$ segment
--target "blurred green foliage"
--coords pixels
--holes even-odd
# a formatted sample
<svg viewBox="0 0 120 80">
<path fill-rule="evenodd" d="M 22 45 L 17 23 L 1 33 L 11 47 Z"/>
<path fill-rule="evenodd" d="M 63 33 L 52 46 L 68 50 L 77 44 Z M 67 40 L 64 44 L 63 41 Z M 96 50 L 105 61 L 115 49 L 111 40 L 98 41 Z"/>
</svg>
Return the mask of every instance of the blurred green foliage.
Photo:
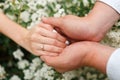
<svg viewBox="0 0 120 80">
<path fill-rule="evenodd" d="M 18 62 L 14 59 L 12 54 L 18 47 L 22 49 L 22 50 L 25 54 L 25 58 L 29 60 L 32 60 L 30 59 L 34 58 L 34 56 L 30 54 L 28 53 L 30 52 L 28 52 L 15 43 L 7 37 L 2 34 L 0 34 L 0 64 L 2 64 L 5 68 L 7 73 L 10 74 L 8 77 L 14 74 L 18 74 L 20 77 L 24 76 L 20 73 L 23 73 L 18 69 L 16 67 L 16 62 Z M 65 10 L 66 14 L 70 14 L 80 16 L 84 16 L 88 14 L 91 9 L 92 9 L 94 4 L 90 1 L 92 0 L 87 0 L 89 1 L 89 5 L 88 6 L 84 6 L 83 1 L 84 0 L 78 0 L 78 4 L 77 2 L 74 6 L 72 3 L 72 0 L 63 0 L 59 2 Z M 84 69 L 87 71 L 85 72 L 84 72 L 82 76 L 86 78 L 86 80 L 87 80 L 87 76 L 86 73 L 89 72 L 92 74 L 100 74 L 103 76 L 101 77 L 98 76 L 98 80 L 102 80 L 107 77 L 106 76 L 106 75 L 101 74 L 99 71 L 95 71 L 94 69 L 89 69 L 83 68 L 84 71 Z M 21 10 L 11 10 L 10 8 L 8 9 L 4 12 L 8 11 L 6 12 L 11 12 L 12 14 L 17 16 L 20 11 Z M 50 6 L 48 4 L 49 10 L 49 16 L 54 16 L 52 15 L 56 12 L 52 9 L 55 9 L 50 7 L 54 6 L 54 4 Z M 20 23 L 22 26 L 26 26 L 27 24 L 22 22 Z M 27 5 L 26 7 L 25 5 L 23 9 L 27 9 Z M 0 0 L 0 2 L 4 2 L 4 0 Z M 17 23 L 19 23 L 19 20 L 16 20 Z M 39 6 L 37 7 L 41 7 L 43 6 Z M 74 79 L 72 80 L 76 80 L 78 79 Z M 7 80 L 9 79 L 4 79 Z"/>
</svg>

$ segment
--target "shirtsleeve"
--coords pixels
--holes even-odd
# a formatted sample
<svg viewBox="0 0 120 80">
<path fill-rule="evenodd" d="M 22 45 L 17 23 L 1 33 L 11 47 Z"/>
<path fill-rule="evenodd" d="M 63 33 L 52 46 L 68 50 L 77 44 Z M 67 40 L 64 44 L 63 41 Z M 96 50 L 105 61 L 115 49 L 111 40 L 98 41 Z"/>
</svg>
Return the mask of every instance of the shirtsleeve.
<svg viewBox="0 0 120 80">
<path fill-rule="evenodd" d="M 107 65 L 107 74 L 109 79 L 112 80 L 120 80 L 120 48 L 119 48 L 115 50 L 109 59 Z"/>
<path fill-rule="evenodd" d="M 114 9 L 120 14 L 120 0 L 97 0 L 103 2 L 108 5 L 110 6 Z"/>
</svg>

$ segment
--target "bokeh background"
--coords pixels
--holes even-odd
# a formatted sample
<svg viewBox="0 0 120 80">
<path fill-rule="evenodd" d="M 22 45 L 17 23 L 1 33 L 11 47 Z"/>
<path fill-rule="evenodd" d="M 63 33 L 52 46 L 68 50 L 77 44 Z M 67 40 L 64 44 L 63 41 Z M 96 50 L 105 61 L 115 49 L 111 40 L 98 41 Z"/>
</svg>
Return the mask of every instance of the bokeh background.
<svg viewBox="0 0 120 80">
<path fill-rule="evenodd" d="M 0 34 L 0 80 L 108 80 L 107 76 L 104 74 L 95 69 L 87 67 L 85 67 L 72 71 L 61 74 L 57 72 L 51 67 L 48 66 L 37 57 L 28 52 L 18 45 L 11 40 L 7 37 L 2 34 Z M 40 22 L 41 21 L 41 17 L 59 17 L 64 16 L 68 14 L 76 15 L 77 16 L 82 17 L 87 15 L 93 7 L 95 2 L 95 0 L 0 0 L 0 10 L 1 10 L 12 20 L 24 27 L 28 29 L 29 29 Z M 105 40 L 101 41 L 102 44 L 107 45 L 114 47 L 120 47 L 120 32 L 119 30 L 120 26 L 120 22 L 118 21 L 108 33 L 104 39 Z"/>
</svg>

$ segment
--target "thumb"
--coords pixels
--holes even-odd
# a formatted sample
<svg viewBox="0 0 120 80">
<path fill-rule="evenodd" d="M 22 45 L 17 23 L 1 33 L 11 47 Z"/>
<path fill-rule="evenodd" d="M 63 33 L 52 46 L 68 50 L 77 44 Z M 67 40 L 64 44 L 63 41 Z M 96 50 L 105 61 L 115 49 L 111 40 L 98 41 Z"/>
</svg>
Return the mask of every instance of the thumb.
<svg viewBox="0 0 120 80">
<path fill-rule="evenodd" d="M 48 65 L 54 67 L 56 67 L 57 64 L 60 60 L 59 56 L 54 56 L 56 57 L 50 56 L 41 56 L 40 58 Z"/>
<path fill-rule="evenodd" d="M 50 17 L 52 18 L 42 18 L 42 21 L 47 24 L 49 24 L 55 27 L 57 27 L 61 29 L 63 25 L 62 26 L 63 22 L 62 24 L 63 21 L 62 18 L 56 18 Z"/>
</svg>

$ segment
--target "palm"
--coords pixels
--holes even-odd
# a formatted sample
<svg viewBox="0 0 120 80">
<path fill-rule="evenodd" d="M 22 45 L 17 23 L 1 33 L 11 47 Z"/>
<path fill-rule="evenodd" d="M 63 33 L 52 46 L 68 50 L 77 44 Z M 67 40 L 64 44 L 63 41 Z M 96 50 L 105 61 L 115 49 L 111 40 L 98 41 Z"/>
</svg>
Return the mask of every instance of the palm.
<svg viewBox="0 0 120 80">
<path fill-rule="evenodd" d="M 83 61 L 85 54 L 86 56 L 86 51 L 85 51 L 82 49 L 86 47 L 81 47 L 84 45 L 80 44 L 82 45 L 78 45 L 78 43 L 74 43 L 76 44 L 72 44 L 64 49 L 64 51 L 58 56 L 62 57 L 63 62 L 62 60 L 63 63 L 64 61 L 63 65 L 65 65 L 60 67 L 65 67 L 67 71 L 75 69 L 80 67 L 84 64 L 82 64 L 82 59 Z M 81 52 L 80 53 L 80 51 L 81 51 Z"/>
<path fill-rule="evenodd" d="M 84 62 L 83 62 L 85 58 L 87 53 L 90 53 L 88 52 L 90 48 L 87 47 L 89 47 L 88 44 L 90 43 L 86 42 L 79 42 L 77 43 L 71 44 L 70 46 L 66 47 L 60 55 L 56 57 L 48 57 L 47 55 L 46 59 L 48 60 L 44 61 L 49 65 L 49 64 L 54 67 L 57 71 L 62 72 L 64 72 L 76 69 L 84 65 Z"/>
</svg>

